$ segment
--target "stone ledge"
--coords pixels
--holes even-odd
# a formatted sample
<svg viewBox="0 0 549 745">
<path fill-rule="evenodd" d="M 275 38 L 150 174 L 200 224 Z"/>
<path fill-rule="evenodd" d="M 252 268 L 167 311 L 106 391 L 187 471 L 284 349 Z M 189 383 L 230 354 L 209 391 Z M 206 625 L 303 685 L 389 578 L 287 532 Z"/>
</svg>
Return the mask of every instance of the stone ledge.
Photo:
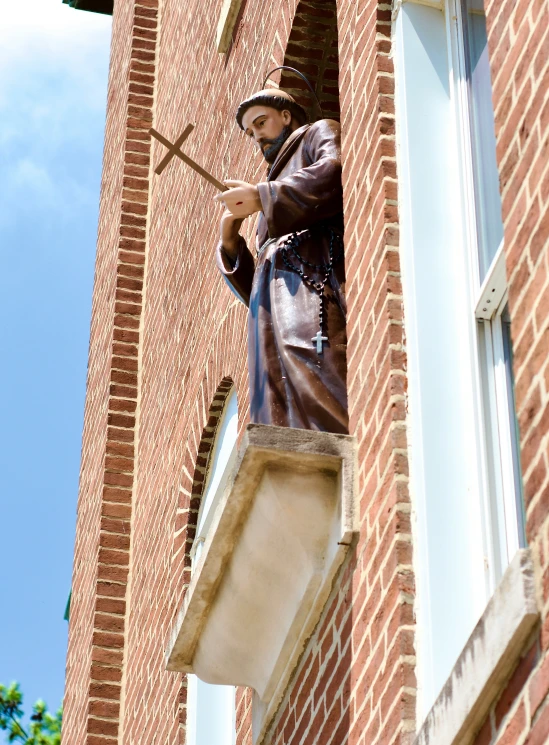
<svg viewBox="0 0 549 745">
<path fill-rule="evenodd" d="M 528 637 L 540 618 L 535 596 L 534 571 L 530 551 L 525 549 L 517 552 L 460 655 L 452 672 L 415 739 L 414 745 L 470 745 L 518 660 Z"/>
<path fill-rule="evenodd" d="M 350 436 L 249 424 L 234 470 L 216 511 L 169 644 L 166 663 L 169 670 L 195 674 L 208 683 L 248 686 L 254 689 L 254 742 L 261 740 L 280 703 L 293 671 L 321 615 L 337 571 L 343 561 L 355 534 L 355 516 L 356 440 Z"/>
</svg>

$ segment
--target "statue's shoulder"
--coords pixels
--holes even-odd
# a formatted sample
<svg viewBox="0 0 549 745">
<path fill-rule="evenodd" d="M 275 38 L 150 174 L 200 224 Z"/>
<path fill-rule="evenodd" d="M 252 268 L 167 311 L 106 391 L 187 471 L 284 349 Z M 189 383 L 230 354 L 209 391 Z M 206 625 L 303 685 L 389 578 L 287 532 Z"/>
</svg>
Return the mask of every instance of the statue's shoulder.
<svg viewBox="0 0 549 745">
<path fill-rule="evenodd" d="M 310 125 L 306 133 L 306 139 L 313 139 L 320 136 L 322 138 L 329 137 L 340 138 L 341 126 L 338 121 L 330 119 L 320 119 Z"/>
<path fill-rule="evenodd" d="M 310 125 L 306 133 L 304 141 L 304 151 L 308 159 L 314 161 L 321 155 L 329 155 L 334 158 L 341 158 L 341 127 L 339 122 L 331 119 L 321 119 Z"/>
</svg>

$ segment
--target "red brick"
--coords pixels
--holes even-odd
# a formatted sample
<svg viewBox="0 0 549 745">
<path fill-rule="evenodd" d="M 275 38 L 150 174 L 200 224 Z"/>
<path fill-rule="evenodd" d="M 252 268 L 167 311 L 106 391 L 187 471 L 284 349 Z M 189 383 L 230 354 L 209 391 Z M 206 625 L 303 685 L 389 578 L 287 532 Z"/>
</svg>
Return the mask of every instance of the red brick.
<svg viewBox="0 0 549 745">
<path fill-rule="evenodd" d="M 535 666 L 538 658 L 538 647 L 536 641 L 528 652 L 522 657 L 499 699 L 495 708 L 495 723 L 496 729 L 499 729 L 502 721 L 512 707 L 515 701 L 522 691 L 526 682 Z"/>
<path fill-rule="evenodd" d="M 528 690 L 530 701 L 530 715 L 533 719 L 535 717 L 539 708 L 549 692 L 549 655 L 546 654 L 540 666 L 536 671 L 529 684 Z"/>
<path fill-rule="evenodd" d="M 262 72 L 294 56 L 322 94 L 325 111 L 338 117 L 341 105 L 348 315 L 348 383 L 351 427 L 359 448 L 358 510 L 363 529 L 342 574 L 335 579 L 333 598 L 302 659 L 302 670 L 291 683 L 274 724 L 272 745 L 401 745 L 415 728 L 413 602 L 400 603 L 402 594 L 414 596 L 413 561 L 411 517 L 398 503 L 413 504 L 415 491 L 407 482 L 407 307 L 401 296 L 399 244 L 399 178 L 396 145 L 401 113 L 395 105 L 390 6 L 338 0 L 337 8 L 328 0 L 293 3 L 243 3 L 229 54 L 218 55 L 213 44 L 219 9 L 211 0 L 177 3 L 142 0 L 136 5 L 119 4 L 114 20 L 82 464 L 65 702 L 64 739 L 72 745 L 113 745 L 121 737 L 134 745 L 185 741 L 186 693 L 179 676 L 164 671 L 163 651 L 190 578 L 189 556 L 215 428 L 228 386 L 234 382 L 238 395 L 240 434 L 247 420 L 246 315 L 216 275 L 212 257 L 219 215 L 208 185 L 177 160 L 159 177 L 151 171 L 165 151 L 147 132 L 153 124 L 173 139 L 190 120 L 197 124 L 185 150 L 213 172 L 258 182 L 266 172 L 233 124 L 235 105 L 257 85 Z M 549 106 L 544 103 L 544 7 L 540 0 L 494 0 L 486 3 L 503 205 L 516 386 L 528 511 L 528 531 L 542 584 L 547 581 L 546 410 L 549 371 L 543 333 L 549 314 L 544 284 L 547 255 L 549 176 L 545 169 Z M 517 737 L 539 738 L 545 716 L 543 668 L 528 675 L 525 657 L 490 715 L 500 728 L 496 742 L 516 745 Z M 238 745 L 251 744 L 251 695 L 238 691 Z M 107 679 L 92 693 L 90 675 L 120 677 L 124 659 L 124 728 L 118 726 L 120 687 Z M 526 693 L 537 710 L 529 734 L 524 707 Z M 311 101 L 301 83 L 282 77 L 308 106 Z M 549 620 L 541 618 L 540 646 L 549 647 Z M 489 721 L 477 736 L 477 745 L 490 741 Z M 242 227 L 250 239 L 253 219 Z"/>
<path fill-rule="evenodd" d="M 539 714 L 538 717 L 534 722 L 532 727 L 523 745 L 546 745 L 549 737 L 549 703 L 546 703 L 543 709 Z"/>
<path fill-rule="evenodd" d="M 115 701 L 119 701 L 120 691 L 120 687 L 115 685 L 102 683 L 95 683 L 95 682 L 90 685 L 89 693 L 91 697 L 102 699 L 109 699 Z"/>
</svg>

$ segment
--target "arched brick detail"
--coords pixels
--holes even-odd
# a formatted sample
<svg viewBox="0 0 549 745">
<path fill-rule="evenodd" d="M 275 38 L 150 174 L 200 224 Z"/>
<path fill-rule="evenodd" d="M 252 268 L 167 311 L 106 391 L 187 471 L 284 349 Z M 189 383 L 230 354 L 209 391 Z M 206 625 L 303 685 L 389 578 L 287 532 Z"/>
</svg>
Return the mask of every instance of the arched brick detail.
<svg viewBox="0 0 549 745">
<path fill-rule="evenodd" d="M 297 7 L 284 58 L 284 64 L 295 68 L 307 76 L 313 86 L 322 106 L 324 117 L 339 120 L 340 114 L 338 79 L 339 75 L 338 54 L 338 34 L 336 0 L 301 0 Z M 319 117 L 319 112 L 305 83 L 293 74 L 283 70 L 279 84 L 291 94 L 307 110 L 312 121 Z"/>
<path fill-rule="evenodd" d="M 174 539 L 174 553 L 173 560 L 182 564 L 183 593 L 188 589 L 191 573 L 191 551 L 196 532 L 198 517 L 209 467 L 219 426 L 227 399 L 234 386 L 231 376 L 225 376 L 218 385 L 208 410 L 207 419 L 203 427 L 195 459 L 190 495 L 180 489 L 177 509 Z M 182 675 L 179 705 L 179 742 L 183 745 L 186 741 L 187 675 Z M 207 385 L 207 377 L 202 382 L 199 399 L 203 399 L 204 389 Z"/>
<path fill-rule="evenodd" d="M 208 410 L 208 414 L 199 443 L 192 478 L 190 497 L 180 492 L 176 521 L 174 540 L 174 559 L 181 553 L 183 561 L 185 590 L 190 579 L 191 557 L 191 550 L 195 535 L 200 507 L 207 475 L 219 425 L 224 409 L 226 400 L 234 386 L 232 378 L 226 375 L 220 382 Z"/>
<path fill-rule="evenodd" d="M 172 554 L 171 585 L 180 603 L 190 581 L 190 554 L 207 470 L 225 400 L 234 387 L 238 393 L 239 407 L 239 437 L 248 419 L 247 371 L 243 362 L 243 343 L 246 339 L 245 330 L 242 326 L 243 314 L 240 303 L 234 301 L 214 332 L 209 356 L 203 362 L 202 374 L 196 381 L 193 394 L 188 393 L 186 397 L 190 404 L 186 410 L 185 435 L 182 439 L 185 443 L 184 459 L 180 479 L 174 530 L 174 540 Z"/>
<path fill-rule="evenodd" d="M 178 599 L 176 607 L 180 607 L 191 578 L 191 550 L 196 531 L 198 515 L 211 456 L 214 449 L 215 440 L 227 397 L 232 390 L 237 389 L 239 396 L 239 433 L 243 430 L 248 418 L 247 380 L 242 364 L 242 348 L 234 342 L 242 335 L 242 309 L 238 303 L 233 303 L 216 330 L 209 356 L 205 362 L 202 377 L 196 388 L 194 411 L 187 426 L 186 446 L 183 470 L 180 481 L 175 520 L 171 572 L 171 586 Z M 179 731 L 178 736 L 178 745 L 186 745 L 187 691 L 187 675 L 181 675 L 178 708 Z M 244 709 L 249 710 L 252 696 L 244 689 L 240 689 L 237 699 L 237 709 L 241 702 Z M 251 720 L 246 726 L 251 729 Z"/>
</svg>

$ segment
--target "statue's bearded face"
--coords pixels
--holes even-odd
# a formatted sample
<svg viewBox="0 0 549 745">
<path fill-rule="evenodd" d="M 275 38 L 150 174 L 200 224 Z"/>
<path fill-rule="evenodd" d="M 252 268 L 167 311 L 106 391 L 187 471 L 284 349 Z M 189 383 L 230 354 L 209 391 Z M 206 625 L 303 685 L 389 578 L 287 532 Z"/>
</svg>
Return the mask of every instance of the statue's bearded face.
<svg viewBox="0 0 549 745">
<path fill-rule="evenodd" d="M 292 124 L 292 116 L 288 110 L 279 111 L 270 107 L 258 105 L 250 107 L 245 113 L 242 119 L 242 123 L 246 134 L 254 139 L 265 159 L 269 164 L 273 163 L 284 143 L 295 128 Z"/>
</svg>

